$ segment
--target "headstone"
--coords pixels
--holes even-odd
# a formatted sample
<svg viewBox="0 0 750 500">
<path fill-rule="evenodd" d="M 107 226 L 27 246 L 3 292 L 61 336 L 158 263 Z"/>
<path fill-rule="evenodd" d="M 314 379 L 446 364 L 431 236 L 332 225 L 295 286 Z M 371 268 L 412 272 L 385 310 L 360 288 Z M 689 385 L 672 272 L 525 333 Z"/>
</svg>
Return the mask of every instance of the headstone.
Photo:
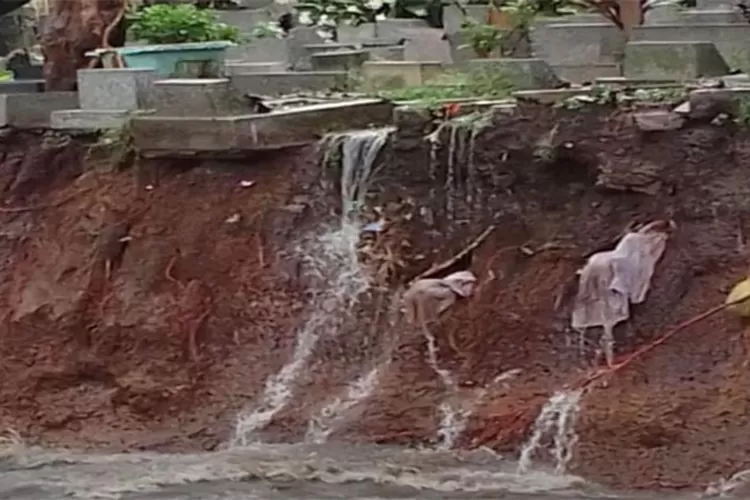
<svg viewBox="0 0 750 500">
<path fill-rule="evenodd" d="M 80 108 L 87 110 L 127 110 L 144 109 L 152 107 L 152 90 L 153 84 L 158 78 L 155 71 L 151 69 L 131 68 L 119 68 L 117 69 L 84 69 L 78 70 L 77 74 Z"/>
<path fill-rule="evenodd" d="M 629 42 L 626 46 L 624 65 L 624 77 L 629 78 L 648 78 L 679 81 L 696 79 L 703 77 L 716 77 L 723 76 L 729 73 L 729 67 L 711 42 Z"/>
</svg>

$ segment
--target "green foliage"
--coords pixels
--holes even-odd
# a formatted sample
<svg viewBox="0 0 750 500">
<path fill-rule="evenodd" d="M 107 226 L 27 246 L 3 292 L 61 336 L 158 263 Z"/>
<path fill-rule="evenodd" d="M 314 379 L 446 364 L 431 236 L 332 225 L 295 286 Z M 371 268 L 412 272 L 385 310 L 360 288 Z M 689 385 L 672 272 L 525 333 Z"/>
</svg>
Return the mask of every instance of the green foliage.
<svg viewBox="0 0 750 500">
<path fill-rule="evenodd" d="M 531 0 L 512 0 L 505 3 L 500 7 L 496 7 L 491 3 L 492 7 L 507 15 L 510 25 L 509 29 L 501 29 L 485 22 L 479 22 L 467 16 L 467 11 L 459 4 L 455 4 L 462 10 L 464 17 L 460 31 L 464 39 L 468 40 L 466 46 L 470 46 L 479 57 L 489 57 L 493 51 L 499 48 L 504 52 L 506 42 L 510 40 L 520 32 L 525 32 L 539 11 L 539 5 Z M 511 55 L 504 53 L 500 55 Z"/>
<path fill-rule="evenodd" d="M 487 57 L 502 44 L 504 36 L 503 31 L 491 25 L 478 22 L 469 18 L 465 18 L 462 23 L 460 32 L 465 39 L 468 40 L 468 44 L 475 52 L 479 57 Z"/>
<path fill-rule="evenodd" d="M 139 40 L 144 40 L 151 44 L 161 44 L 216 41 L 224 41 L 237 42 L 241 40 L 239 30 L 232 26 L 219 22 L 210 10 L 199 9 L 193 5 L 185 4 L 172 5 L 168 4 L 157 4 L 145 8 L 136 15 L 130 28 L 134 37 Z"/>
<path fill-rule="evenodd" d="M 443 100 L 450 100 L 472 98 L 508 98 L 515 89 L 505 74 L 496 70 L 476 70 L 469 72 L 455 72 L 447 73 L 421 86 L 382 90 L 377 92 L 378 96 L 397 101 L 418 101 L 426 107 L 433 107 Z"/>
<path fill-rule="evenodd" d="M 345 25 L 356 26 L 363 23 L 373 22 L 386 16 L 382 13 L 386 5 L 390 4 L 391 0 L 387 2 L 380 0 L 310 0 L 296 4 L 296 8 L 299 13 L 299 22 L 304 25 L 319 27 L 321 36 L 334 39 L 336 26 Z"/>
</svg>

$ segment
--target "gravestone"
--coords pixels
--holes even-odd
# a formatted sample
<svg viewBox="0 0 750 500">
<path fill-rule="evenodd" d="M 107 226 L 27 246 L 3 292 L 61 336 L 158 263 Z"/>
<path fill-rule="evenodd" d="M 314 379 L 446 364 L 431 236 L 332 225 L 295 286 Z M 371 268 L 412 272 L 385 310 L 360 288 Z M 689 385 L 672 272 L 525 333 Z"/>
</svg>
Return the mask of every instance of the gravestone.
<svg viewBox="0 0 750 500">
<path fill-rule="evenodd" d="M 312 66 L 315 71 L 355 71 L 359 69 L 363 63 L 369 60 L 369 53 L 363 50 L 337 50 L 339 51 L 314 53 L 311 57 Z"/>
<path fill-rule="evenodd" d="M 626 46 L 624 64 L 624 74 L 626 78 L 682 81 L 695 79 L 703 77 L 716 77 L 723 76 L 729 73 L 729 67 L 712 43 L 708 42 L 629 42 Z"/>
</svg>

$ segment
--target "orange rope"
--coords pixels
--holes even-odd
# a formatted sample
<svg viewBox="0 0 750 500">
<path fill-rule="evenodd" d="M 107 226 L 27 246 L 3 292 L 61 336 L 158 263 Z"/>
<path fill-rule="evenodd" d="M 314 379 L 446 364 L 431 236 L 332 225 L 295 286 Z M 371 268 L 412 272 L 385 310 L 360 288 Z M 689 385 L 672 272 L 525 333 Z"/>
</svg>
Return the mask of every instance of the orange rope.
<svg viewBox="0 0 750 500">
<path fill-rule="evenodd" d="M 585 390 L 595 381 L 607 375 L 612 374 L 626 367 L 640 356 L 649 352 L 657 346 L 662 344 L 679 332 L 722 311 L 727 308 L 745 301 L 749 297 L 745 297 L 735 301 L 719 305 L 705 311 L 677 325 L 656 339 L 626 356 L 619 362 L 609 367 L 597 369 L 582 378 L 569 388 L 573 390 Z M 476 447 L 493 443 L 499 444 L 504 443 L 507 439 L 515 434 L 523 433 L 526 427 L 531 423 L 543 404 L 538 402 L 528 406 L 524 409 L 503 417 L 505 421 L 511 420 L 512 424 L 501 431 L 492 435 L 486 432 L 475 441 L 474 446 Z"/>
</svg>

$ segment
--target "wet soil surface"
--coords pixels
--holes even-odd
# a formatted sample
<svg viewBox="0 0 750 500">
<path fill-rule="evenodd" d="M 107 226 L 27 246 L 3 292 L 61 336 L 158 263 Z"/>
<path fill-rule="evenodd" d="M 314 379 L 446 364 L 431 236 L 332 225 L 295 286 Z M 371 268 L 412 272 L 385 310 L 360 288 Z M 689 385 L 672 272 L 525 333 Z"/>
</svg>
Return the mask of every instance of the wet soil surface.
<svg viewBox="0 0 750 500">
<path fill-rule="evenodd" d="M 266 379 L 289 361 L 297 329 L 310 313 L 309 279 L 296 247 L 306 235 L 337 219 L 338 199 L 317 163 L 313 148 L 265 154 L 242 163 L 154 164 L 116 171 L 92 155 L 82 138 L 9 133 L 1 139 L 0 186 L 3 190 L 0 273 L 0 428 L 12 428 L 32 443 L 109 451 L 190 451 L 215 449 L 229 439 L 237 413 L 256 404 Z M 668 328 L 722 302 L 730 287 L 745 274 L 750 158 L 750 134 L 731 126 L 689 125 L 677 132 L 639 133 L 627 113 L 604 110 L 573 112 L 528 106 L 514 116 L 499 117 L 476 135 L 470 163 L 448 160 L 450 137 L 444 133 L 433 164 L 420 127 L 401 129 L 376 178 L 372 202 L 394 216 L 392 253 L 402 257 L 388 284 L 395 286 L 463 248 L 492 223 L 497 228 L 473 255 L 471 267 L 481 280 L 477 297 L 454 306 L 435 328 L 440 362 L 457 378 L 468 400 L 486 387 L 458 441 L 459 448 L 482 444 L 507 453 L 516 452 L 544 399 L 593 367 L 593 347 L 580 354 L 576 335 L 566 329 L 565 295 L 578 269 L 592 252 L 609 248 L 629 222 L 671 217 L 678 227 L 656 272 L 648 300 L 634 309 L 632 321 L 616 330 L 617 353 L 626 354 L 663 334 Z M 576 428 L 580 438 L 571 465 L 573 473 L 615 487 L 703 489 L 710 482 L 750 466 L 750 375 L 739 321 L 720 313 L 677 335 L 585 395 Z M 397 321 L 393 360 L 383 369 L 373 394 L 354 407 L 329 438 L 333 441 L 429 445 L 436 443 L 441 404 L 451 397 L 425 359 L 426 341 Z M 262 434 L 264 441 L 293 442 L 304 438 L 311 416 L 381 359 L 385 329 L 368 327 L 321 342 L 294 388 L 293 401 L 274 417 Z M 384 307 L 373 294 L 365 299 L 368 318 Z M 540 155 L 540 142 L 557 123 L 560 131 Z M 493 385 L 492 379 L 515 369 L 516 377 Z"/>
</svg>

